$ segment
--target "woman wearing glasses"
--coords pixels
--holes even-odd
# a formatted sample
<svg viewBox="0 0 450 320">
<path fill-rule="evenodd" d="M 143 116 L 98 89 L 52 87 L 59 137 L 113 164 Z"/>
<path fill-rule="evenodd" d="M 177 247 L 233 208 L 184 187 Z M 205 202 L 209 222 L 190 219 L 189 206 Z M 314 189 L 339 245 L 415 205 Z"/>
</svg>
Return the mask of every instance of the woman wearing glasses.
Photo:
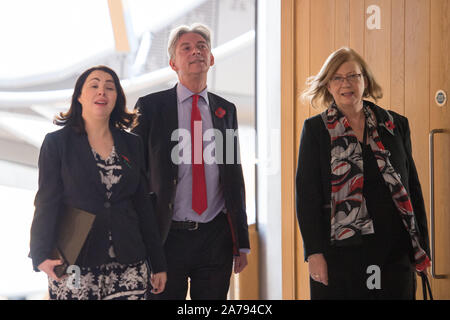
<svg viewBox="0 0 450 320">
<path fill-rule="evenodd" d="M 425 272 L 430 263 L 427 225 L 423 197 L 411 150 L 410 129 L 406 118 L 394 112 L 386 110 L 362 98 L 371 98 L 375 101 L 382 97 L 382 91 L 366 63 L 354 50 L 344 47 L 332 53 L 325 62 L 318 74 L 308 79 L 307 86 L 302 96 L 315 107 L 323 108 L 323 112 L 305 121 L 301 138 L 296 179 L 297 216 L 304 243 L 305 258 L 308 262 L 310 275 L 311 299 L 415 299 L 415 272 Z"/>
</svg>

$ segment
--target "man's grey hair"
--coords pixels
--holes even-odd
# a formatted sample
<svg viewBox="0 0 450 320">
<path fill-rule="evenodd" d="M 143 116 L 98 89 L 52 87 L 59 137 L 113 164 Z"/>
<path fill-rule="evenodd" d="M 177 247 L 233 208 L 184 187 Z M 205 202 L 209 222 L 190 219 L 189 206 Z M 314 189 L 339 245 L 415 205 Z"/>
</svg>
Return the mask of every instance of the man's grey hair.
<svg viewBox="0 0 450 320">
<path fill-rule="evenodd" d="M 187 33 L 196 33 L 204 38 L 210 50 L 211 50 L 211 32 L 209 28 L 205 25 L 199 23 L 195 23 L 190 26 L 182 25 L 174 29 L 170 32 L 168 44 L 168 53 L 169 59 L 173 59 L 175 55 L 176 45 L 181 36 Z"/>
</svg>

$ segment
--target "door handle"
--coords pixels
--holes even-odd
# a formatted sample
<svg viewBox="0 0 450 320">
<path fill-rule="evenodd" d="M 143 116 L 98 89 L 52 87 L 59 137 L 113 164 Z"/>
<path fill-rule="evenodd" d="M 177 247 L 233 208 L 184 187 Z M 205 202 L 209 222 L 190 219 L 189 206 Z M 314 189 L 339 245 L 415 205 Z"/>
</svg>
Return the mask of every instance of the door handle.
<svg viewBox="0 0 450 320">
<path fill-rule="evenodd" d="M 434 178 L 434 135 L 440 133 L 446 132 L 446 129 L 432 129 L 429 134 L 429 149 L 430 171 L 430 236 L 431 246 L 430 250 L 431 256 L 431 274 L 432 278 L 439 279 L 446 278 L 446 276 L 436 274 L 436 262 L 435 239 L 435 201 Z"/>
</svg>

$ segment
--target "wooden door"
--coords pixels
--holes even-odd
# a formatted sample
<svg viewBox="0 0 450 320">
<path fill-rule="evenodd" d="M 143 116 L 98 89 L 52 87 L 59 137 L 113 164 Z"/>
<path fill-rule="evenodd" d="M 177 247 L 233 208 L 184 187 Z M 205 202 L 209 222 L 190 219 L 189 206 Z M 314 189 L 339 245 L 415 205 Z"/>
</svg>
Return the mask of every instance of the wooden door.
<svg viewBox="0 0 450 320">
<path fill-rule="evenodd" d="M 292 152 L 282 152 L 282 179 L 284 199 L 289 200 L 283 203 L 283 270 L 289 270 L 283 274 L 283 299 L 309 299 L 309 285 L 307 265 L 304 261 L 301 236 L 293 216 L 294 188 L 292 184 L 295 174 L 298 146 L 304 120 L 321 111 L 312 108 L 299 98 L 308 77 L 317 73 L 328 55 L 341 46 L 351 46 L 367 61 L 384 91 L 384 97 L 377 102 L 382 107 L 398 112 L 409 119 L 413 149 L 413 154 L 421 183 L 428 214 L 430 199 L 430 185 L 429 132 L 434 129 L 450 129 L 450 106 L 437 107 L 433 100 L 437 89 L 444 89 L 450 96 L 450 49 L 449 0 L 282 0 L 282 113 L 288 115 L 282 118 L 282 128 L 283 149 L 291 148 Z M 450 274 L 450 202 L 445 199 L 450 197 L 450 132 L 435 135 L 435 189 L 436 217 L 435 221 L 436 257 L 435 270 L 440 274 Z M 450 299 L 450 280 L 434 279 L 432 283 L 436 298 Z M 368 21 L 374 13 L 369 8 L 374 6 L 378 8 L 380 23 L 378 28 L 369 28 Z M 419 279 L 417 299 L 421 298 L 421 284 Z M 294 145 L 284 145 L 294 140 Z"/>
<path fill-rule="evenodd" d="M 450 299 L 450 182 L 450 103 L 439 107 L 434 100 L 437 90 L 443 90 L 450 95 L 450 25 L 450 0 L 431 0 L 431 33 L 430 66 L 430 129 L 435 133 L 433 138 L 434 146 L 434 184 L 434 195 L 430 195 L 430 200 L 434 200 L 434 228 L 430 232 L 434 239 L 434 250 L 433 254 L 434 272 L 432 283 L 433 292 L 435 299 Z"/>
</svg>

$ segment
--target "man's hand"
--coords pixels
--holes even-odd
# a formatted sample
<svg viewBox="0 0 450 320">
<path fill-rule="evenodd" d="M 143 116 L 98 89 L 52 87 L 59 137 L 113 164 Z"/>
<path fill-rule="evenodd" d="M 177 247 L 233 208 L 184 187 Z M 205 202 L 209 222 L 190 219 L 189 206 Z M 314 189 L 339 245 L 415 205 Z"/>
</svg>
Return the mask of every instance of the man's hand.
<svg viewBox="0 0 450 320">
<path fill-rule="evenodd" d="M 241 252 L 239 256 L 234 257 L 234 273 L 238 274 L 238 273 L 242 272 L 247 265 L 248 263 L 247 258 L 247 254 Z"/>
</svg>

